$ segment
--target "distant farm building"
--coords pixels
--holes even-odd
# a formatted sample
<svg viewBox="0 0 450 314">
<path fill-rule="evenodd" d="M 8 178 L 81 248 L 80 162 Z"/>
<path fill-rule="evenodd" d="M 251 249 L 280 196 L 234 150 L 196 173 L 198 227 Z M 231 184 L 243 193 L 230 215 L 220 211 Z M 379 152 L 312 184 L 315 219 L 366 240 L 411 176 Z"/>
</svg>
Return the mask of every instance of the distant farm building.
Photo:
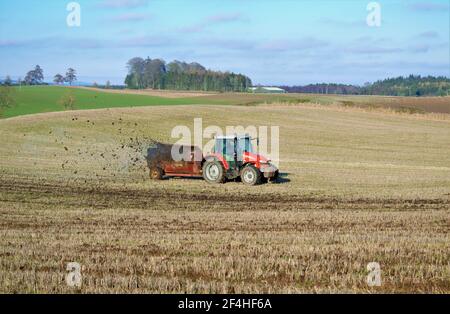
<svg viewBox="0 0 450 314">
<path fill-rule="evenodd" d="M 251 87 L 249 90 L 253 93 L 286 93 L 286 90 L 276 87 L 270 87 L 259 86 L 255 87 Z"/>
</svg>

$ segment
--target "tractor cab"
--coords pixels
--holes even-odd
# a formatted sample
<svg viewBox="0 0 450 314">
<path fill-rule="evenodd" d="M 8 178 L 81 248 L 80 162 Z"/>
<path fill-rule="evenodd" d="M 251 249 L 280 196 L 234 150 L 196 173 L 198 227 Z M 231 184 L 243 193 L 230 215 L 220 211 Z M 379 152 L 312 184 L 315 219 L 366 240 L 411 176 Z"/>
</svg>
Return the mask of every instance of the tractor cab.
<svg viewBox="0 0 450 314">
<path fill-rule="evenodd" d="M 249 185 L 254 185 L 259 184 L 268 179 L 274 181 L 278 176 L 278 169 L 270 163 L 268 159 L 258 154 L 254 148 L 253 141 L 259 142 L 257 138 L 253 138 L 247 135 L 239 135 L 217 136 L 215 139 L 215 143 L 212 153 L 206 156 L 203 165 L 203 176 L 206 181 L 213 183 L 223 182 L 227 179 L 231 180 L 240 178 L 245 183 Z"/>
<path fill-rule="evenodd" d="M 253 154 L 254 150 L 252 141 L 255 140 L 257 141 L 259 139 L 252 139 L 248 134 L 243 136 L 219 136 L 215 138 L 215 147 L 214 145 L 213 153 L 220 155 L 228 162 L 240 162 L 244 161 L 244 156 L 249 153 Z"/>
</svg>

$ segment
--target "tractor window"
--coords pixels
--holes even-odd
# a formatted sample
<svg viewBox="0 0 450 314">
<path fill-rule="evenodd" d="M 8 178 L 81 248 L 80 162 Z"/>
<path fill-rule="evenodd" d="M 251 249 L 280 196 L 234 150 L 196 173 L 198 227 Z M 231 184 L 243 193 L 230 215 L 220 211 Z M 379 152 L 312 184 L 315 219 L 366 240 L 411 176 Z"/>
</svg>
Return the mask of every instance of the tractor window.
<svg viewBox="0 0 450 314">
<path fill-rule="evenodd" d="M 234 140 L 232 139 L 217 139 L 215 145 L 214 152 L 223 155 L 229 155 L 233 156 L 234 154 Z"/>
<path fill-rule="evenodd" d="M 235 147 L 234 143 L 234 139 L 227 139 L 225 143 L 225 150 L 223 153 L 226 158 L 232 160 L 230 159 L 234 159 Z"/>
<path fill-rule="evenodd" d="M 214 152 L 214 153 L 221 154 L 223 153 L 223 140 L 219 139 L 216 139 L 215 143 Z"/>
<path fill-rule="evenodd" d="M 239 139 L 238 152 L 238 157 L 242 158 L 243 153 L 246 152 L 253 153 L 253 149 L 252 145 L 251 140 L 250 138 L 241 138 Z"/>
</svg>

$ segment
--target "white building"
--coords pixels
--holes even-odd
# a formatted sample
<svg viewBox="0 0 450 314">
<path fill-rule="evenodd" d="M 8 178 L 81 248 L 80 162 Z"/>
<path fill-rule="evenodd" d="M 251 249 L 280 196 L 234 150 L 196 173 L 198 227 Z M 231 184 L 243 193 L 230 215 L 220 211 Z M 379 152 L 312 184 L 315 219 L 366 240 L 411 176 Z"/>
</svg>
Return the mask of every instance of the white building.
<svg viewBox="0 0 450 314">
<path fill-rule="evenodd" d="M 253 93 L 285 93 L 287 92 L 283 89 L 276 87 L 272 87 L 258 86 L 256 87 L 252 87 L 248 90 Z"/>
</svg>

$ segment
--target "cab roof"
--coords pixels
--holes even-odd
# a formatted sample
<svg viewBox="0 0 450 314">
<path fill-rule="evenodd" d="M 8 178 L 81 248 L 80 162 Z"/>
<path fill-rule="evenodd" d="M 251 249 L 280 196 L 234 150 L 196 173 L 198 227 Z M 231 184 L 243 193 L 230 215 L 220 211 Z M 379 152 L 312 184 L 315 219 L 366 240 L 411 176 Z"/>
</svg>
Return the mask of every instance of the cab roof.
<svg viewBox="0 0 450 314">
<path fill-rule="evenodd" d="M 247 138 L 251 139 L 251 136 L 247 134 L 242 135 L 238 135 L 234 134 L 236 135 L 224 135 L 216 136 L 215 139 L 233 139 L 237 138 L 239 139 L 243 138 Z"/>
</svg>

